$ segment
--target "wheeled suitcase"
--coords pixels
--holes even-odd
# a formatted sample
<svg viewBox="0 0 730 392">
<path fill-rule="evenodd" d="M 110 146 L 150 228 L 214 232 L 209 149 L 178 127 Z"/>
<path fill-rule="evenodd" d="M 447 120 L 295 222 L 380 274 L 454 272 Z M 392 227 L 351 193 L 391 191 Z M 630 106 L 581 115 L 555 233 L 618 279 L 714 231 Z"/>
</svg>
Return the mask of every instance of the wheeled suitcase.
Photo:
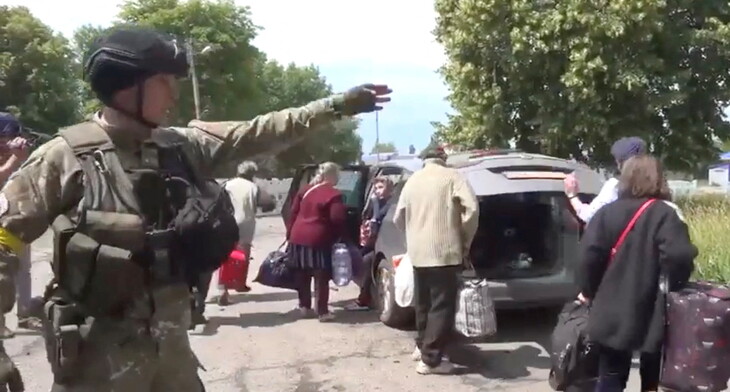
<svg viewBox="0 0 730 392">
<path fill-rule="evenodd" d="M 246 284 L 249 266 L 249 257 L 241 247 L 237 246 L 231 253 L 225 263 L 220 267 L 219 274 L 219 285 L 223 286 L 225 289 L 240 290 L 244 290 L 247 286 Z"/>
<path fill-rule="evenodd" d="M 687 392 L 717 392 L 726 390 L 730 374 L 730 347 L 727 343 L 730 339 L 730 288 L 718 284 L 690 282 L 681 290 L 667 293 L 667 311 L 666 318 L 667 324 L 660 386 L 666 391 Z"/>
</svg>

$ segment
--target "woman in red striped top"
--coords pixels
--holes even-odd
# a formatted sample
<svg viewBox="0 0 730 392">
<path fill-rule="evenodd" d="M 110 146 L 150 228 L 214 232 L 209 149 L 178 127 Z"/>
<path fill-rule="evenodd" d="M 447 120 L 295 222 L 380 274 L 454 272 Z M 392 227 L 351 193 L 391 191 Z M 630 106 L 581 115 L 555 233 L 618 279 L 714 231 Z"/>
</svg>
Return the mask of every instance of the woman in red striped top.
<svg viewBox="0 0 730 392">
<path fill-rule="evenodd" d="M 317 314 L 321 322 L 331 321 L 333 317 L 328 308 L 329 294 L 329 281 L 331 277 L 332 261 L 332 247 L 346 230 L 346 209 L 341 192 L 334 187 L 338 183 L 340 169 L 336 163 L 327 162 L 321 165 L 312 183 L 300 190 L 292 203 L 290 220 L 287 224 L 288 256 L 289 267 L 297 271 L 299 278 L 299 310 L 304 317 L 312 314 L 311 281 L 314 277 L 317 302 Z"/>
</svg>

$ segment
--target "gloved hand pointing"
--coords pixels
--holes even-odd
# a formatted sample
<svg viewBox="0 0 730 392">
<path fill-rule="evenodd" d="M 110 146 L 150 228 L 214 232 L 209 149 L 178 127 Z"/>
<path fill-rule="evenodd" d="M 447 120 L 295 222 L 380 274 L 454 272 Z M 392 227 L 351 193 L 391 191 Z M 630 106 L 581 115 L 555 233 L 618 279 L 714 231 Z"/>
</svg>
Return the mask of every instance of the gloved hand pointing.
<svg viewBox="0 0 730 392">
<path fill-rule="evenodd" d="M 386 85 L 382 84 L 378 85 L 374 84 L 363 84 L 363 85 L 352 88 L 347 91 L 335 101 L 335 108 L 344 115 L 354 115 L 362 113 L 367 113 L 380 110 L 383 108 L 380 104 L 391 101 L 391 97 L 386 96 L 393 91 Z"/>
</svg>

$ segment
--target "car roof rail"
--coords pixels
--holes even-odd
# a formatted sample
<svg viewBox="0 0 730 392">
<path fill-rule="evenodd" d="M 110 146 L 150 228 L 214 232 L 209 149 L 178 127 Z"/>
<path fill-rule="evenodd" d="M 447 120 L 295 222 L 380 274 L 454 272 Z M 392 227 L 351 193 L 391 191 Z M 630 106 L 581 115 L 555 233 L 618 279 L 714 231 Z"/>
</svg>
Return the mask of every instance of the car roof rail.
<svg viewBox="0 0 730 392">
<path fill-rule="evenodd" d="M 523 153 L 524 151 L 520 149 L 481 149 L 477 150 L 469 151 L 469 159 L 475 159 L 483 157 L 499 155 L 504 155 L 516 153 Z"/>
</svg>

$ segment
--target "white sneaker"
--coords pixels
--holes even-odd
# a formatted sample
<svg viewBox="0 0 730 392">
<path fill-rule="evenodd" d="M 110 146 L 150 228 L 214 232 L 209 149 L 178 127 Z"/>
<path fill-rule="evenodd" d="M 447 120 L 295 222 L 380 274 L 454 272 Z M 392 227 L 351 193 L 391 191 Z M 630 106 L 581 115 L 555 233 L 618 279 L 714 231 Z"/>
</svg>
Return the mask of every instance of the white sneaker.
<svg viewBox="0 0 730 392">
<path fill-rule="evenodd" d="M 420 360 L 416 367 L 416 373 L 423 375 L 429 375 L 433 374 L 438 375 L 442 375 L 451 374 L 454 370 L 454 365 L 450 362 L 446 360 L 442 360 L 442 361 L 439 365 L 435 367 L 431 367 L 426 364 Z"/>
<path fill-rule="evenodd" d="M 421 356 L 422 356 L 421 350 L 417 347 L 415 347 L 413 352 L 411 355 L 411 359 L 415 362 L 417 362 L 421 360 Z M 445 354 L 442 355 L 442 360 L 449 361 L 449 357 Z"/>
<path fill-rule="evenodd" d="M 313 309 L 300 307 L 298 307 L 295 309 L 300 315 L 300 317 L 308 319 L 310 318 L 314 318 L 317 316 Z"/>
</svg>

